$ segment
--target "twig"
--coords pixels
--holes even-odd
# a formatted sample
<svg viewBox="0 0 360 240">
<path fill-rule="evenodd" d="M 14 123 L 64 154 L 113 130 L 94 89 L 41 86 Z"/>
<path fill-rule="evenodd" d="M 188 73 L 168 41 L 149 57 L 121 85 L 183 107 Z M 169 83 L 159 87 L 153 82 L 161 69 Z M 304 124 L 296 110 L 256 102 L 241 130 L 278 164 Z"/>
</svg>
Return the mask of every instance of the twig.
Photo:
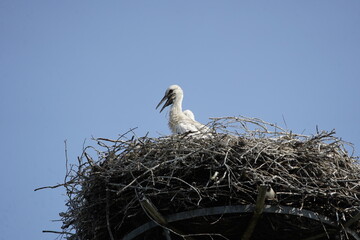
<svg viewBox="0 0 360 240">
<path fill-rule="evenodd" d="M 44 230 L 41 232 L 45 233 L 49 233 L 62 234 L 67 234 L 72 235 L 74 234 L 69 232 L 63 231 L 59 232 L 61 231 Z"/>
<path fill-rule="evenodd" d="M 109 192 L 107 188 L 106 193 L 106 220 L 108 232 L 111 240 L 114 240 L 114 237 L 111 229 L 110 222 L 110 218 L 109 201 Z"/>
<path fill-rule="evenodd" d="M 48 186 L 40 187 L 33 190 L 36 191 L 44 189 L 54 189 L 62 186 L 66 186 L 74 183 L 74 181 L 70 181 L 72 180 L 69 181 L 65 183 L 51 186 Z"/>
</svg>

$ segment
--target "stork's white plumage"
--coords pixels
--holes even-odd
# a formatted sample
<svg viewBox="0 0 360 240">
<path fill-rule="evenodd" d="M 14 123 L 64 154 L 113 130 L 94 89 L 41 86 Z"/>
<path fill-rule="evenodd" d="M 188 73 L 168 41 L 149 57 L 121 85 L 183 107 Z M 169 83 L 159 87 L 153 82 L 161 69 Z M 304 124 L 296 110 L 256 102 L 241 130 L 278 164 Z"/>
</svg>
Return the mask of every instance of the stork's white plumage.
<svg viewBox="0 0 360 240">
<path fill-rule="evenodd" d="M 194 133 L 205 133 L 209 132 L 209 128 L 206 126 L 196 121 L 187 115 L 182 110 L 183 90 L 177 85 L 171 85 L 166 91 L 164 96 L 156 108 L 158 108 L 164 101 L 165 103 L 159 112 L 162 112 L 164 108 L 172 104 L 170 111 L 169 123 L 168 123 L 172 133 L 176 134 L 180 134 L 189 132 Z"/>
<path fill-rule="evenodd" d="M 195 117 L 192 111 L 190 110 L 184 110 L 183 113 L 190 118 L 190 119 L 195 120 Z"/>
</svg>

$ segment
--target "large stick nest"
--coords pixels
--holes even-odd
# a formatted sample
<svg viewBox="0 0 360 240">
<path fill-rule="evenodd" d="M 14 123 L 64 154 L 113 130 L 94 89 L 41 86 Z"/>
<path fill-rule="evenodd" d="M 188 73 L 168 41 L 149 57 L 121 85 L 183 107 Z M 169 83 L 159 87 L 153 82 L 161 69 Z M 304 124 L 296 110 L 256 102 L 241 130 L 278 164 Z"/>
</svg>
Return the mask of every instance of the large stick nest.
<svg viewBox="0 0 360 240">
<path fill-rule="evenodd" d="M 104 139 L 96 139 L 98 147 L 86 147 L 76 166 L 69 168 L 65 185 L 68 194 L 67 213 L 61 213 L 64 232 L 68 232 L 67 239 L 121 239 L 125 234 L 150 220 L 139 201 L 145 197 L 151 201 L 163 216 L 189 210 L 217 206 L 255 204 L 259 185 L 264 184 L 272 187 L 277 194 L 277 200 L 267 200 L 266 204 L 286 206 L 309 210 L 336 220 L 339 224 L 347 222 L 360 211 L 360 170 L 356 157 L 349 156 L 343 141 L 335 137 L 333 132 L 321 132 L 309 137 L 293 133 L 257 119 L 229 117 L 214 119 L 211 126 L 218 132 L 211 137 L 204 138 L 192 137 L 188 135 L 176 135 L 157 138 L 143 137 L 128 137 L 132 131 L 116 140 Z M 199 228 L 206 232 L 203 222 L 193 221 L 190 227 L 183 223 L 184 229 L 194 229 L 197 223 Z M 198 239 L 232 239 L 230 236 L 211 234 L 204 238 L 193 238 Z M 286 218 L 287 225 L 300 225 L 299 219 Z M 360 224 L 356 222 L 350 227 L 356 232 L 360 233 Z M 298 232 L 303 232 L 313 224 L 304 224 Z M 230 225 L 231 219 L 223 219 Z M 161 239 L 151 237 L 147 239 Z"/>
</svg>

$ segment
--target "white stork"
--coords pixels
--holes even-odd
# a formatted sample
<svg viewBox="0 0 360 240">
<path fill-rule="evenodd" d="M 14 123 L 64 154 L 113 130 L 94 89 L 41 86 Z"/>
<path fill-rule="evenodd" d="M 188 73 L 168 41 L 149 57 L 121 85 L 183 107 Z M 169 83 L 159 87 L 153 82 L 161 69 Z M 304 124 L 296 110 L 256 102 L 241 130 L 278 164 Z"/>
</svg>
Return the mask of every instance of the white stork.
<svg viewBox="0 0 360 240">
<path fill-rule="evenodd" d="M 157 106 L 156 110 L 164 101 L 165 103 L 159 112 L 162 112 L 164 108 L 172 104 L 170 111 L 169 123 L 168 123 L 172 133 L 177 134 L 188 133 L 186 132 L 195 133 L 208 133 L 210 128 L 196 121 L 187 115 L 189 113 L 184 113 L 182 110 L 183 90 L 177 85 L 172 85 L 166 90 L 165 95 Z"/>
</svg>

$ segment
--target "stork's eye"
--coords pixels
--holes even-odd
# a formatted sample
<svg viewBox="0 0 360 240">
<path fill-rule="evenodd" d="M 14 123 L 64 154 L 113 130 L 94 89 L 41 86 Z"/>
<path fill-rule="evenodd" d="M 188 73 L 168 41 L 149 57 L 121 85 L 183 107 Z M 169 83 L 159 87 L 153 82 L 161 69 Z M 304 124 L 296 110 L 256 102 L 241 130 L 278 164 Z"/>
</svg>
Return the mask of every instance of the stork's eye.
<svg viewBox="0 0 360 240">
<path fill-rule="evenodd" d="M 169 94 L 171 94 L 173 91 L 173 89 L 170 89 L 168 93 Z"/>
</svg>

